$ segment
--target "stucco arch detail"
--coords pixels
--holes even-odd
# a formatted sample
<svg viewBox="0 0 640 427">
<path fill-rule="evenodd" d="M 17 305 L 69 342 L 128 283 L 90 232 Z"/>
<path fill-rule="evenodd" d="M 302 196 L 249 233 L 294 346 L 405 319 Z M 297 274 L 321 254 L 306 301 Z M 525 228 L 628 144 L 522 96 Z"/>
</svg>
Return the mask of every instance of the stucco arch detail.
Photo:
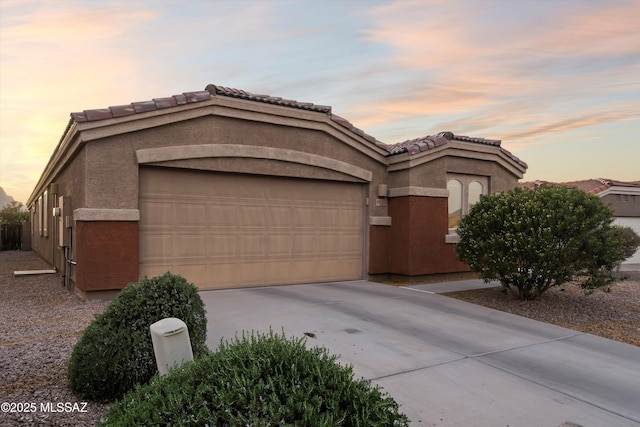
<svg viewBox="0 0 640 427">
<path fill-rule="evenodd" d="M 371 183 L 373 174 L 371 171 L 344 162 L 319 155 L 286 149 L 271 147 L 235 144 L 204 144 L 199 145 L 171 146 L 136 150 L 137 164 L 143 164 L 201 158 L 230 157 L 275 160 L 301 164 L 336 171 Z"/>
</svg>

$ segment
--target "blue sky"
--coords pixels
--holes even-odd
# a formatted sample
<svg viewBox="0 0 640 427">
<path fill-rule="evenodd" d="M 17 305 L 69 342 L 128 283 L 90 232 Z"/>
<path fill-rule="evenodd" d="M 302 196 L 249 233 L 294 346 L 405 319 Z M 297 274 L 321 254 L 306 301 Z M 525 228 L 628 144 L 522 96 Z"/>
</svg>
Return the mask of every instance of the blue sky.
<svg viewBox="0 0 640 427">
<path fill-rule="evenodd" d="M 394 143 L 442 131 L 501 140 L 503 146 L 530 165 L 524 180 L 566 181 L 600 177 L 622 180 L 640 180 L 640 39 L 638 32 L 640 1 L 539 0 L 299 1 L 272 0 L 208 1 L 64 1 L 0 0 L 0 187 L 24 203 L 35 185 L 69 120 L 69 113 L 204 89 L 210 83 L 333 107 L 333 111 L 383 142 Z"/>
</svg>

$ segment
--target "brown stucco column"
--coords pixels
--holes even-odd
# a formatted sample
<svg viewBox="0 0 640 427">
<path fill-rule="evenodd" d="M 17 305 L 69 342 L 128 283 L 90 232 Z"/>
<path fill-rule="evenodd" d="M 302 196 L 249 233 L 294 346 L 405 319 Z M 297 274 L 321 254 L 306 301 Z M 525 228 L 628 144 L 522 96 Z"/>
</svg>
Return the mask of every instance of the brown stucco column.
<svg viewBox="0 0 640 427">
<path fill-rule="evenodd" d="M 371 217 L 369 229 L 369 265 L 368 274 L 383 274 L 389 272 L 389 256 L 391 229 L 391 217 Z"/>
<path fill-rule="evenodd" d="M 444 242 L 448 231 L 447 197 L 434 197 L 418 195 L 408 195 L 389 198 L 389 214 L 392 219 L 390 245 L 390 273 L 412 276 L 470 271 L 468 266 L 459 260 L 456 253 L 455 244 Z"/>
<path fill-rule="evenodd" d="M 85 292 L 115 290 L 124 288 L 127 284 L 138 280 L 139 260 L 138 226 L 139 221 L 125 220 L 129 218 L 136 218 L 136 214 L 114 215 L 111 211 L 106 214 L 102 211 L 85 209 L 74 212 L 75 226 L 75 284 L 78 290 Z"/>
</svg>

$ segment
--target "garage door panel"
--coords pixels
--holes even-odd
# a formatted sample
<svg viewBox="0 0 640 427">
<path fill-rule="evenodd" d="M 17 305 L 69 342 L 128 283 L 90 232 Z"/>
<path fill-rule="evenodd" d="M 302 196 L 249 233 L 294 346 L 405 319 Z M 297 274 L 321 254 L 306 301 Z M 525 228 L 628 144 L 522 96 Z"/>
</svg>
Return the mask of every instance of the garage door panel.
<svg viewBox="0 0 640 427">
<path fill-rule="evenodd" d="M 239 282 L 236 277 L 237 265 L 233 264 L 215 264 L 209 265 L 206 283 L 196 283 L 200 288 L 207 289 L 219 289 L 233 287 Z M 194 280 L 188 279 L 192 281 Z"/>
<path fill-rule="evenodd" d="M 222 258 L 226 259 L 234 258 L 237 251 L 236 244 L 237 239 L 235 235 L 227 235 L 216 234 L 208 236 L 206 242 L 207 248 L 206 252 L 209 257 Z"/>
<path fill-rule="evenodd" d="M 236 210 L 235 206 L 229 205 L 225 205 L 224 202 L 228 203 L 229 199 L 220 199 L 216 200 L 211 200 L 210 204 L 207 207 L 207 223 L 210 227 L 215 226 L 234 226 L 236 223 Z"/>
<path fill-rule="evenodd" d="M 334 226 L 351 229 L 358 226 L 362 221 L 362 213 L 361 209 L 351 209 L 342 209 L 339 214 L 335 221 Z"/>
<path fill-rule="evenodd" d="M 145 235 L 146 245 L 145 258 L 150 262 L 153 260 L 163 260 L 173 253 L 173 234 L 150 233 L 150 232 Z"/>
<path fill-rule="evenodd" d="M 200 234 L 178 234 L 174 236 L 175 247 L 173 253 L 175 255 L 182 258 L 195 257 L 199 257 L 206 258 L 206 235 Z M 191 230 L 190 233 L 194 233 Z"/>
<path fill-rule="evenodd" d="M 340 252 L 347 253 L 354 255 L 359 255 L 361 250 L 361 239 L 360 235 L 354 234 L 350 235 L 346 234 L 337 241 L 335 245 L 339 248 Z"/>
<path fill-rule="evenodd" d="M 239 235 L 236 237 L 237 241 L 237 251 L 235 255 L 237 257 L 245 257 L 258 256 L 262 257 L 266 254 L 265 247 L 265 241 L 266 239 L 264 235 Z"/>
<path fill-rule="evenodd" d="M 190 281 L 190 277 L 208 277 L 208 263 L 204 262 L 197 264 L 186 264 L 182 263 L 173 265 L 173 269 L 169 270 L 173 273 L 178 274 L 186 278 Z"/>
<path fill-rule="evenodd" d="M 264 206 L 247 206 L 238 204 L 236 210 L 238 216 L 239 216 L 238 220 L 243 226 L 250 227 L 260 227 L 261 229 L 266 226 L 265 210 Z"/>
<path fill-rule="evenodd" d="M 295 227 L 302 227 L 311 228 L 321 226 L 325 222 L 320 214 L 321 209 L 317 207 L 308 207 L 306 208 L 298 207 L 294 209 L 293 216 L 293 221 L 292 225 Z"/>
<path fill-rule="evenodd" d="M 169 271 L 181 274 L 202 289 L 212 289 L 260 285 L 360 279 L 363 273 L 364 193 L 362 186 L 357 184 L 256 176 L 237 174 L 207 173 L 169 169 L 142 168 L 140 172 L 140 273 L 149 275 Z"/>
<path fill-rule="evenodd" d="M 265 283 L 270 284 L 286 283 L 288 280 L 298 280 L 294 278 L 292 279 L 291 262 L 288 260 L 284 260 L 282 261 L 276 261 L 270 262 L 265 265 L 265 277 L 269 277 L 271 283 Z"/>
<path fill-rule="evenodd" d="M 286 256 L 288 257 L 292 255 L 293 241 L 293 236 L 287 233 L 288 234 L 273 234 L 268 236 L 267 239 L 266 254 L 271 258 L 281 256 Z"/>
<path fill-rule="evenodd" d="M 175 221 L 174 206 L 172 202 L 168 203 L 163 201 L 155 202 L 146 200 L 139 204 L 141 212 L 146 212 L 145 225 L 146 227 L 161 226 L 171 221 Z"/>
<path fill-rule="evenodd" d="M 290 267 L 291 275 L 296 281 L 303 282 L 308 282 L 314 280 L 314 278 L 318 277 L 318 271 L 316 267 L 317 260 L 298 260 L 293 262 L 292 262 Z M 320 278 L 319 281 L 323 281 Z"/>
<path fill-rule="evenodd" d="M 140 277 L 146 277 L 150 278 L 162 275 L 168 271 L 171 271 L 177 274 L 173 268 L 168 268 L 164 265 L 153 265 L 149 264 L 140 269 Z"/>
<path fill-rule="evenodd" d="M 246 285 L 250 285 L 267 284 L 265 278 L 265 262 L 263 261 L 257 260 L 253 262 L 247 261 L 240 264 L 236 270 L 236 278 L 237 282 Z"/>
<path fill-rule="evenodd" d="M 269 206 L 266 214 L 268 222 L 271 227 L 284 227 L 288 229 L 294 225 L 291 222 L 291 217 L 292 207 L 288 206 Z"/>
<path fill-rule="evenodd" d="M 206 225 L 207 218 L 206 211 L 206 205 L 201 204 L 182 203 L 184 204 L 179 205 L 179 211 L 181 227 L 182 226 L 186 227 L 191 226 L 200 226 L 202 227 Z"/>
<path fill-rule="evenodd" d="M 299 256 L 308 256 L 313 255 L 316 251 L 316 247 L 314 243 L 316 239 L 316 234 L 300 234 L 302 233 L 294 235 L 294 240 L 293 251 Z"/>
</svg>

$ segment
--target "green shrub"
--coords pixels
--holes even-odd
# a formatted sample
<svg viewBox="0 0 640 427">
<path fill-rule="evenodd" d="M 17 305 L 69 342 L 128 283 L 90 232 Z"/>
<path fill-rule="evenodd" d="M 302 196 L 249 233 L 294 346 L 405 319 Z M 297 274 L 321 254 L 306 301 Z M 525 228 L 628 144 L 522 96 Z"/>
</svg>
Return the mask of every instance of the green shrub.
<svg viewBox="0 0 640 427">
<path fill-rule="evenodd" d="M 462 219 L 458 229 L 460 240 L 457 247 L 458 256 L 464 261 L 486 281 L 498 279 L 506 290 L 514 290 L 522 300 L 536 299 L 549 289 L 573 280 L 582 280 L 581 287 L 588 293 L 600 288 L 607 290 L 618 279 L 614 274 L 623 259 L 621 231 L 612 226 L 612 210 L 598 197 L 577 189 L 551 185 L 542 185 L 534 190 L 518 188 L 505 193 L 483 196 Z"/>
<path fill-rule="evenodd" d="M 108 401 L 118 398 L 138 384 L 148 382 L 157 372 L 157 368 L 149 326 L 162 318 L 175 317 L 184 321 L 188 328 L 194 357 L 198 357 L 207 352 L 205 344 L 206 334 L 206 319 L 204 306 L 195 286 L 187 282 L 183 277 L 167 273 L 151 279 L 146 278 L 129 285 L 119 293 L 102 314 L 96 316 L 74 348 L 68 367 L 68 380 L 71 390 L 85 398 L 100 401 Z"/>
<path fill-rule="evenodd" d="M 633 256 L 640 246 L 640 237 L 633 228 L 626 226 L 622 226 L 616 225 L 615 227 L 620 230 L 622 240 L 624 241 L 622 249 L 623 255 L 625 259 L 627 259 Z"/>
<path fill-rule="evenodd" d="M 405 415 L 398 412 L 398 404 L 390 397 L 365 379 L 355 380 L 351 367 L 336 364 L 337 356 L 331 356 L 325 348 L 306 348 L 304 339 L 287 338 L 272 332 L 264 335 L 256 334 L 221 343 L 217 352 L 173 370 L 166 376 L 152 378 L 151 382 L 136 388 L 113 406 L 102 426 L 127 426 L 132 425 L 161 426 L 293 426 L 408 426 L 408 420 Z"/>
</svg>

